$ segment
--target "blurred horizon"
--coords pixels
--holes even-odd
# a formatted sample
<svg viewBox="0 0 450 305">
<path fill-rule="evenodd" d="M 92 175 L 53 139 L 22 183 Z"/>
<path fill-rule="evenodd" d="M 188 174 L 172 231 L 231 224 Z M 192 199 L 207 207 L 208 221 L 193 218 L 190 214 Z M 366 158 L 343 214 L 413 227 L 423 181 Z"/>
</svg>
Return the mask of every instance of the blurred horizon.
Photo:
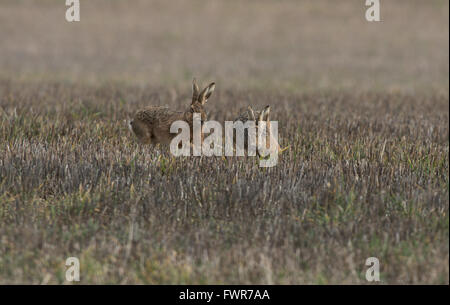
<svg viewBox="0 0 450 305">
<path fill-rule="evenodd" d="M 438 91 L 448 95 L 449 70 L 448 1 L 381 1 L 381 22 L 366 22 L 364 1 L 343 1 L 338 4 L 334 1 L 169 1 L 81 1 L 81 21 L 69 23 L 65 19 L 65 1 L 17 1 L 5 0 L 0 5 L 0 78 L 16 81 L 64 81 L 94 84 L 101 82 L 121 82 L 140 85 L 188 87 L 192 76 L 206 82 L 214 79 L 223 88 L 236 88 L 259 87 L 267 89 L 275 88 L 300 91 L 341 90 L 382 90 L 414 93 L 426 90 Z"/>
</svg>

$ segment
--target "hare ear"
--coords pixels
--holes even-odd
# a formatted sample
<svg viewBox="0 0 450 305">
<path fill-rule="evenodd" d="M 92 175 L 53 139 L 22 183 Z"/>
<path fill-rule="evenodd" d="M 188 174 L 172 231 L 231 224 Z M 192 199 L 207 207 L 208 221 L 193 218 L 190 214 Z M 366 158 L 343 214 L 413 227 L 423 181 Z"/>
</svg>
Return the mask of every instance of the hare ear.
<svg viewBox="0 0 450 305">
<path fill-rule="evenodd" d="M 256 121 L 254 112 L 252 108 L 250 107 L 252 106 L 248 106 L 248 107 L 250 118 L 252 121 Z"/>
<path fill-rule="evenodd" d="M 199 88 L 197 84 L 195 77 L 193 80 L 193 84 L 192 86 L 193 90 L 192 99 L 192 103 L 193 103 L 198 100 L 199 94 Z"/>
<path fill-rule="evenodd" d="M 264 112 L 266 119 L 267 122 L 270 121 L 270 107 L 271 106 L 267 105 Z"/>
<path fill-rule="evenodd" d="M 270 105 L 268 105 L 260 112 L 259 116 L 258 121 L 264 121 L 265 116 L 267 121 L 268 120 L 270 112 Z"/>
<path fill-rule="evenodd" d="M 205 104 L 211 95 L 215 88 L 215 84 L 216 83 L 212 82 L 204 89 L 202 91 L 199 95 L 198 101 L 202 103 L 200 104 Z"/>
</svg>

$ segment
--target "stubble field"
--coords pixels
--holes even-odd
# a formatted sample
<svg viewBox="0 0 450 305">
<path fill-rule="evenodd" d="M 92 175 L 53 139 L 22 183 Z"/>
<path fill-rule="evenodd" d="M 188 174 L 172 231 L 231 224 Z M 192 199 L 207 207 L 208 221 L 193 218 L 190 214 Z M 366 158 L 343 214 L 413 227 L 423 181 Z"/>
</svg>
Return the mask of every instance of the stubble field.
<svg viewBox="0 0 450 305">
<path fill-rule="evenodd" d="M 64 19 L 65 7 L 56 1 L 3 1 L 0 10 L 0 72 L 0 283 L 65 283 L 66 258 L 78 257 L 81 264 L 81 283 L 210 284 L 366 284 L 367 257 L 379 258 L 382 284 L 449 284 L 449 178 L 448 1 L 392 1 L 384 3 L 381 24 L 365 22 L 363 2 L 346 1 L 338 6 L 334 1 L 177 1 L 81 2 L 81 22 L 68 24 Z M 141 106 L 164 105 L 180 110 L 188 108 L 192 76 L 204 84 L 216 80 L 217 88 L 206 107 L 210 118 L 221 121 L 234 119 L 241 108 L 251 104 L 258 109 L 270 103 L 272 120 L 278 120 L 281 146 L 289 146 L 274 168 L 260 168 L 255 158 L 174 157 L 164 148 L 139 145 L 125 123 Z"/>
</svg>

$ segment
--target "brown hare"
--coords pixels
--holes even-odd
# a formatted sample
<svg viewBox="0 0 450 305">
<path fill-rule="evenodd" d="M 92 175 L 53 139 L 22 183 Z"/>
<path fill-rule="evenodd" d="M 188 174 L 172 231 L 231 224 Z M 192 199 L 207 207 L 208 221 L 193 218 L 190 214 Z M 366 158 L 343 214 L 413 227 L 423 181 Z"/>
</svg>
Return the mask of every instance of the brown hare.
<svg viewBox="0 0 450 305">
<path fill-rule="evenodd" d="M 242 111 L 238 117 L 233 121 L 240 121 L 244 123 L 248 121 L 254 121 L 256 128 L 256 136 L 258 133 L 258 125 L 262 125 L 259 123 L 265 121 L 266 125 L 266 129 L 264 133 L 266 137 L 266 145 L 265 150 L 270 150 L 271 142 L 273 149 L 275 149 L 277 153 L 281 153 L 289 147 L 282 149 L 279 144 L 276 137 L 271 133 L 270 112 L 270 105 L 267 105 L 263 110 L 259 111 L 254 111 L 249 105 L 247 110 Z M 248 134 L 246 131 L 244 139 L 244 148 L 247 149 L 248 147 Z"/>
<path fill-rule="evenodd" d="M 204 107 L 205 104 L 215 89 L 215 82 L 210 83 L 207 87 L 200 91 L 195 79 L 193 81 L 193 92 L 191 106 L 184 112 L 171 110 L 165 107 L 155 106 L 150 106 L 137 112 L 129 123 L 130 130 L 134 133 L 141 143 L 150 144 L 169 144 L 176 134 L 170 132 L 170 127 L 173 122 L 180 120 L 187 122 L 189 124 L 191 133 L 191 140 L 193 139 L 192 135 L 193 127 L 193 113 L 200 113 L 202 123 L 207 120 L 207 116 Z"/>
</svg>

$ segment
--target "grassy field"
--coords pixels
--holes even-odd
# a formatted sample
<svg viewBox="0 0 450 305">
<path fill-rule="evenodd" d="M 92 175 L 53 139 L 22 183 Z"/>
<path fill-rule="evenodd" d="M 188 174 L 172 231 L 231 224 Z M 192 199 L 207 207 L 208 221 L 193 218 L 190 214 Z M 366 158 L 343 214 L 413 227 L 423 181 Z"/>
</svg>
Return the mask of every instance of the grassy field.
<svg viewBox="0 0 450 305">
<path fill-rule="evenodd" d="M 65 7 L 61 1 L 7 1 L 0 2 L 0 171 L 0 283 L 61 284 L 65 282 L 66 258 L 74 256 L 81 260 L 81 284 L 239 284 L 366 284 L 366 258 L 379 258 L 382 284 L 449 284 L 449 53 L 448 1 L 382 1 L 382 23 L 365 22 L 363 1 L 272 1 L 109 1 L 98 0 L 81 3 L 81 22 L 68 24 L 64 19 Z M 138 108 L 153 104 L 184 110 L 190 104 L 190 82 L 195 75 L 203 84 L 216 80 L 217 87 L 207 106 L 209 118 L 221 121 L 235 118 L 241 106 L 272 106 L 271 118 L 278 121 L 281 146 L 290 146 L 274 168 L 260 168 L 254 158 L 174 157 L 164 148 L 139 145 L 125 123 Z"/>
</svg>

